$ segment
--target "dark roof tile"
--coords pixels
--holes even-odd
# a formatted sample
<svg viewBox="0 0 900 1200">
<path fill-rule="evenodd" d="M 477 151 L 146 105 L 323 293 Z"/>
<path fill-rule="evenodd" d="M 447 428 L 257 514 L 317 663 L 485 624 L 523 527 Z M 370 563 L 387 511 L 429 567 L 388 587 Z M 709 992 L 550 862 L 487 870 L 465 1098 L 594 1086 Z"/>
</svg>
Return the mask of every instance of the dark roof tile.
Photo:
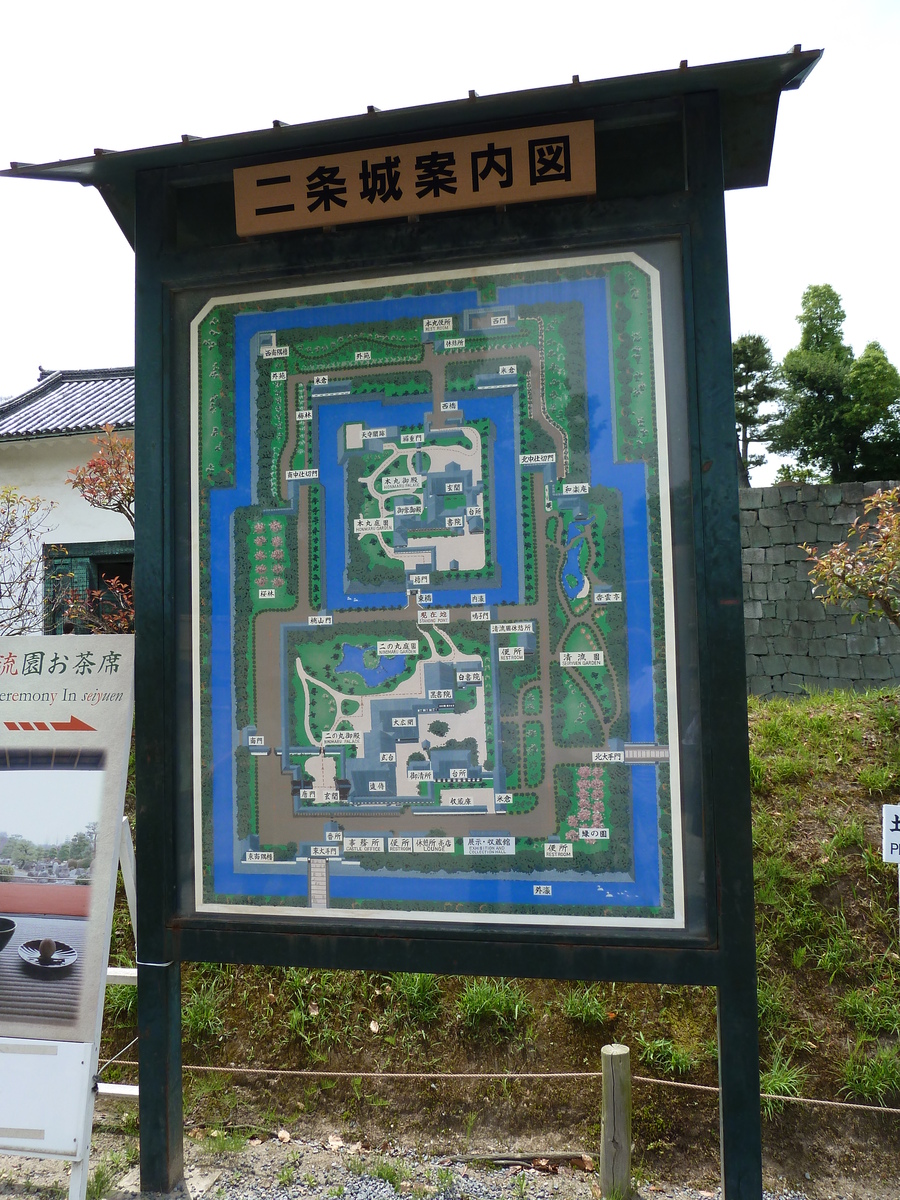
<svg viewBox="0 0 900 1200">
<path fill-rule="evenodd" d="M 7 440 L 98 431 L 108 424 L 118 429 L 134 429 L 134 367 L 89 370 L 41 371 L 41 378 L 35 387 L 0 404 L 0 438 Z"/>
</svg>

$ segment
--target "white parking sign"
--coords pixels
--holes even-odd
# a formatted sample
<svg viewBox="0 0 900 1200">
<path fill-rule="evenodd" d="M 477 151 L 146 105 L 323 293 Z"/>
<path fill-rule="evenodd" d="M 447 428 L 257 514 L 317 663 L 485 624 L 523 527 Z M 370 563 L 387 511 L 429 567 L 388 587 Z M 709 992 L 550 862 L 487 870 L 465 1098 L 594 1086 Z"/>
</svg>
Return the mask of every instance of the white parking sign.
<svg viewBox="0 0 900 1200">
<path fill-rule="evenodd" d="M 900 864 L 900 804 L 884 804 L 883 809 L 883 844 L 882 849 L 884 862 L 891 862 Z"/>
</svg>

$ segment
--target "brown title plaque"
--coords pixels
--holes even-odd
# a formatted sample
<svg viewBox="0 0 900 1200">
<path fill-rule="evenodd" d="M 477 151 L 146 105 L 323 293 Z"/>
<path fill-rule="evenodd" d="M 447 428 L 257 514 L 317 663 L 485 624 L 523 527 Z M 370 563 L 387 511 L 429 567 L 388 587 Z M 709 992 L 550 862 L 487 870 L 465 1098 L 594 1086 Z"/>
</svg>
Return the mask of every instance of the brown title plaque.
<svg viewBox="0 0 900 1200">
<path fill-rule="evenodd" d="M 536 128 L 511 130 L 333 154 L 234 170 L 236 225 L 238 236 L 245 236 L 510 203 L 591 195 L 597 190 L 592 120 Z"/>
</svg>

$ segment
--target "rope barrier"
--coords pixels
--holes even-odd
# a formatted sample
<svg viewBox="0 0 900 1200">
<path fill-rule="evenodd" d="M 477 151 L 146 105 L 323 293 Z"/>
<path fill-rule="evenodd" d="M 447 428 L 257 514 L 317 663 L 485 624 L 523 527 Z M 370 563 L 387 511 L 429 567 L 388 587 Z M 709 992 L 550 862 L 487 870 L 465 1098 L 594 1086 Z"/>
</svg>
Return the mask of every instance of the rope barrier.
<svg viewBox="0 0 900 1200">
<path fill-rule="evenodd" d="M 474 1072 L 470 1073 L 436 1072 L 326 1071 L 328 1070 L 237 1067 L 226 1067 L 198 1064 L 183 1064 L 183 1071 L 299 1078 L 345 1078 L 402 1081 L 448 1081 L 459 1080 L 508 1081 L 578 1079 L 602 1078 L 602 1071 L 556 1072 Z M 761 1099 L 773 1101 L 895 1115 L 900 1115 L 900 1108 L 861 1104 L 851 1102 L 761 1093 Z M 633 1075 L 631 1082 L 698 1091 L 717 1095 L 720 1089 L 715 1086 Z M 119 1066 L 138 1066 L 137 1061 L 119 1060 Z M 127 1045 L 120 1053 L 124 1053 L 131 1047 Z"/>
</svg>

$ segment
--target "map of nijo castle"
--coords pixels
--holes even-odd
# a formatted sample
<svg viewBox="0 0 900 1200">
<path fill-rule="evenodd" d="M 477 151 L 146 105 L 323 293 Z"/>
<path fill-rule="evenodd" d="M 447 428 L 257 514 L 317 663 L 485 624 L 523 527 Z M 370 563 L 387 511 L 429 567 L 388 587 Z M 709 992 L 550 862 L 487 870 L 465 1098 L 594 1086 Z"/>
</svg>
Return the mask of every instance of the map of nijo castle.
<svg viewBox="0 0 900 1200">
<path fill-rule="evenodd" d="M 665 405 L 658 277 L 636 254 L 618 254 L 214 298 L 193 324 L 195 783 L 198 907 L 222 911 L 264 907 L 365 920 L 380 917 L 568 925 L 683 925 L 683 893 Z"/>
</svg>

